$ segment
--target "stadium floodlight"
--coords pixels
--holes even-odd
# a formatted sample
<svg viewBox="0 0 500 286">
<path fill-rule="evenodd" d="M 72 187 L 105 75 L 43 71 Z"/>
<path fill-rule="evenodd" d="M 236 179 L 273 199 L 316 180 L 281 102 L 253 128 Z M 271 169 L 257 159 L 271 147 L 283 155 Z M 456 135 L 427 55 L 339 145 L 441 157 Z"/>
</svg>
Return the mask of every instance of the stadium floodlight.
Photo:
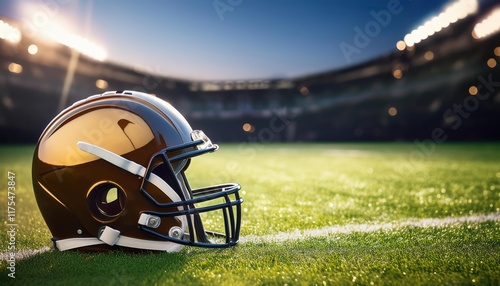
<svg viewBox="0 0 500 286">
<path fill-rule="evenodd" d="M 0 39 L 2 39 L 10 42 L 15 44 L 19 42 L 21 39 L 21 34 L 20 30 L 1 20 L 0 21 Z"/>
<path fill-rule="evenodd" d="M 497 64 L 497 61 L 493 58 L 489 58 L 487 61 L 487 66 L 491 68 L 495 68 Z"/>
<path fill-rule="evenodd" d="M 491 35 L 500 31 L 500 7 L 498 7 L 493 10 L 481 21 L 475 25 L 473 31 L 472 30 L 472 35 L 475 39 L 479 39 L 487 37 Z"/>
<path fill-rule="evenodd" d="M 432 36 L 438 32 L 459 20 L 463 19 L 472 14 L 476 13 L 478 8 L 478 0 L 458 0 L 445 7 L 443 11 L 409 33 L 404 37 L 404 41 L 407 47 L 411 47 Z"/>
<path fill-rule="evenodd" d="M 13 62 L 9 64 L 8 67 L 9 72 L 16 74 L 18 74 L 22 73 L 23 69 L 22 65 L 21 65 Z"/>
<path fill-rule="evenodd" d="M 70 27 L 78 27 L 67 19 L 66 19 L 59 2 L 66 2 L 68 1 L 16 1 L 17 10 L 22 14 L 23 22 L 23 33 L 26 34 L 26 37 L 32 39 L 37 38 L 37 40 L 46 42 L 54 41 L 70 48 L 82 54 L 100 61 L 106 60 L 107 54 L 106 50 L 101 46 L 86 38 L 69 31 L 75 31 Z M 50 5 L 46 3 L 51 3 Z"/>
<path fill-rule="evenodd" d="M 76 50 L 81 53 L 97 60 L 102 61 L 106 59 L 107 53 L 105 49 L 97 44 L 85 38 L 75 34 L 65 31 L 58 29 L 49 29 L 48 33 L 51 38 L 59 43 Z"/>
<path fill-rule="evenodd" d="M 406 45 L 406 46 L 411 47 L 413 46 L 415 42 L 414 43 L 414 38 L 412 34 L 408 34 L 404 37 L 404 41 Z"/>
<path fill-rule="evenodd" d="M 95 84 L 97 88 L 102 89 L 103 89 L 103 90 L 108 88 L 108 83 L 107 81 L 102 79 L 98 79 Z"/>
<path fill-rule="evenodd" d="M 397 42 L 396 45 L 397 49 L 401 51 L 403 51 L 406 47 L 406 43 L 403 41 L 401 40 Z"/>
<path fill-rule="evenodd" d="M 28 48 L 28 52 L 30 55 L 34 55 L 38 53 L 38 46 L 34 44 L 31 44 Z"/>
</svg>

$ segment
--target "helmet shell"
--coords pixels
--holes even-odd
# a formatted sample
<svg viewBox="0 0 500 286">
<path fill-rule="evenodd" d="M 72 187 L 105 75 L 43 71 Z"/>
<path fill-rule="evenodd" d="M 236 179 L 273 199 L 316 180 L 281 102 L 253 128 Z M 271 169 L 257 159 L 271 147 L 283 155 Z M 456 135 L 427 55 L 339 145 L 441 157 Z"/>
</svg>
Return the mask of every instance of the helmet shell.
<svg viewBox="0 0 500 286">
<path fill-rule="evenodd" d="M 168 103 L 153 96 L 141 93 L 109 92 L 80 101 L 67 108 L 52 120 L 40 137 L 33 156 L 32 175 L 34 191 L 39 208 L 55 240 L 77 237 L 98 237 L 100 229 L 106 225 L 120 230 L 122 234 L 135 238 L 152 240 L 156 238 L 141 231 L 136 225 L 142 210 L 161 211 L 166 210 L 155 205 L 140 192 L 142 177 L 132 174 L 78 148 L 77 142 L 83 141 L 103 148 L 134 162 L 147 167 L 154 154 L 168 147 L 182 144 L 191 141 L 190 135 L 192 130 L 188 123 L 180 113 Z M 180 221 L 172 217 L 166 222 L 162 221 L 166 236 L 171 226 L 180 226 Z M 188 159 L 173 163 L 172 170 L 177 173 L 187 167 Z M 173 200 L 158 190 L 151 190 L 161 202 L 169 202 Z M 106 245 L 87 247 L 90 251 L 116 248 Z M 176 182 L 168 182 L 181 197 L 182 191 Z M 150 184 L 148 188 L 156 188 Z M 179 149 L 178 153 L 185 152 Z"/>
</svg>

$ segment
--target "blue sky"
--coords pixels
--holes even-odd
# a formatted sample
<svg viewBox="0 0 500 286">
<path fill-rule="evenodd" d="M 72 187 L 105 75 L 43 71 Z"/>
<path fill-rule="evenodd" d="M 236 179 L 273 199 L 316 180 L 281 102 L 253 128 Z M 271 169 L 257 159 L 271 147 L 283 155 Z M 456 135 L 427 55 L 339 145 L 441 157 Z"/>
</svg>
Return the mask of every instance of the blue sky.
<svg viewBox="0 0 500 286">
<path fill-rule="evenodd" d="M 37 0 L 15 1 L 0 0 L 0 16 L 8 17 L 23 23 L 43 14 L 49 15 L 46 20 L 64 24 L 67 29 L 84 36 L 104 46 L 108 53 L 108 60 L 174 77 L 196 80 L 217 80 L 260 79 L 293 77 L 340 68 L 371 59 L 394 50 L 396 42 L 431 15 L 439 11 L 447 1 L 411 0 L 329 0 L 306 1 L 282 0 L 153 0 L 149 1 Z M 379 11 L 388 11 L 390 18 L 383 26 L 379 23 L 362 47 L 355 45 L 355 38 L 359 30 L 364 31 L 369 23 L 377 23 L 373 13 L 385 13 Z M 341 48 L 342 44 L 356 48 L 356 52 L 348 55 Z M 391 14 L 388 5 L 394 8 Z"/>
</svg>

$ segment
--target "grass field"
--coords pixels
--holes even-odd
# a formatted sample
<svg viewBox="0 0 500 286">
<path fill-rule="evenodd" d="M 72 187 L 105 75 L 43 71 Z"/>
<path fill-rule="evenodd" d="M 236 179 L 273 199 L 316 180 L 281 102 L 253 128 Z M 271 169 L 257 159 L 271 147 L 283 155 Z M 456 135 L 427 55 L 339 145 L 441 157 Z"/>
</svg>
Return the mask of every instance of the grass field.
<svg viewBox="0 0 500 286">
<path fill-rule="evenodd" d="M 417 145 L 413 143 L 297 144 L 223 144 L 218 152 L 196 158 L 187 173 L 193 187 L 234 181 L 243 185 L 244 211 L 241 243 L 237 247 L 228 249 L 204 249 L 188 247 L 177 253 L 128 254 L 119 252 L 94 254 L 48 250 L 50 234 L 38 210 L 31 188 L 31 159 L 33 146 L 0 147 L 0 206 L 2 260 L 0 264 L 0 284 L 53 285 L 341 285 L 349 284 L 370 285 L 500 285 L 500 143 L 457 143 Z M 17 249 L 14 280 L 8 276 L 7 250 L 9 241 L 7 207 L 8 171 L 15 174 L 16 198 L 16 219 L 15 245 Z M 41 250 L 39 254 L 32 254 L 31 250 Z"/>
</svg>

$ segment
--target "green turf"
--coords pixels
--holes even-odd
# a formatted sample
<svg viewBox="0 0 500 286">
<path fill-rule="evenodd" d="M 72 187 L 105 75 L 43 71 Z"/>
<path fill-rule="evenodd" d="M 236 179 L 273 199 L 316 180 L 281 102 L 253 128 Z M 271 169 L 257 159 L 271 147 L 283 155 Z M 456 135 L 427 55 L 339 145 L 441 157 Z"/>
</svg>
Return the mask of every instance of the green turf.
<svg viewBox="0 0 500 286">
<path fill-rule="evenodd" d="M 187 174 L 193 187 L 232 181 L 241 182 L 245 199 L 242 236 L 259 236 L 334 226 L 402 222 L 410 219 L 459 217 L 500 213 L 500 143 L 453 143 L 419 146 L 413 143 L 374 143 L 330 144 L 223 144 L 220 151 L 194 159 Z M 365 233 L 357 232 L 278 242 L 267 241 L 243 243 L 234 248 L 220 250 L 185 247 L 181 252 L 134 255 L 121 253 L 93 254 L 51 251 L 17 262 L 15 280 L 7 277 L 6 261 L 0 261 L 0 285 L 13 281 L 19 284 L 56 285 L 174 285 L 213 284 L 228 285 L 335 285 L 350 284 L 375 285 L 500 285 L 500 220 L 480 223 L 464 223 L 432 228 L 406 227 Z M 0 168 L 4 176 L 0 180 L 1 229 L 0 244 L 3 251 L 8 247 L 6 219 L 8 171 L 16 173 L 16 248 L 21 249 L 36 249 L 49 245 L 50 234 L 39 213 L 32 194 L 30 168 L 33 147 L 2 147 L 0 151 Z"/>
</svg>

